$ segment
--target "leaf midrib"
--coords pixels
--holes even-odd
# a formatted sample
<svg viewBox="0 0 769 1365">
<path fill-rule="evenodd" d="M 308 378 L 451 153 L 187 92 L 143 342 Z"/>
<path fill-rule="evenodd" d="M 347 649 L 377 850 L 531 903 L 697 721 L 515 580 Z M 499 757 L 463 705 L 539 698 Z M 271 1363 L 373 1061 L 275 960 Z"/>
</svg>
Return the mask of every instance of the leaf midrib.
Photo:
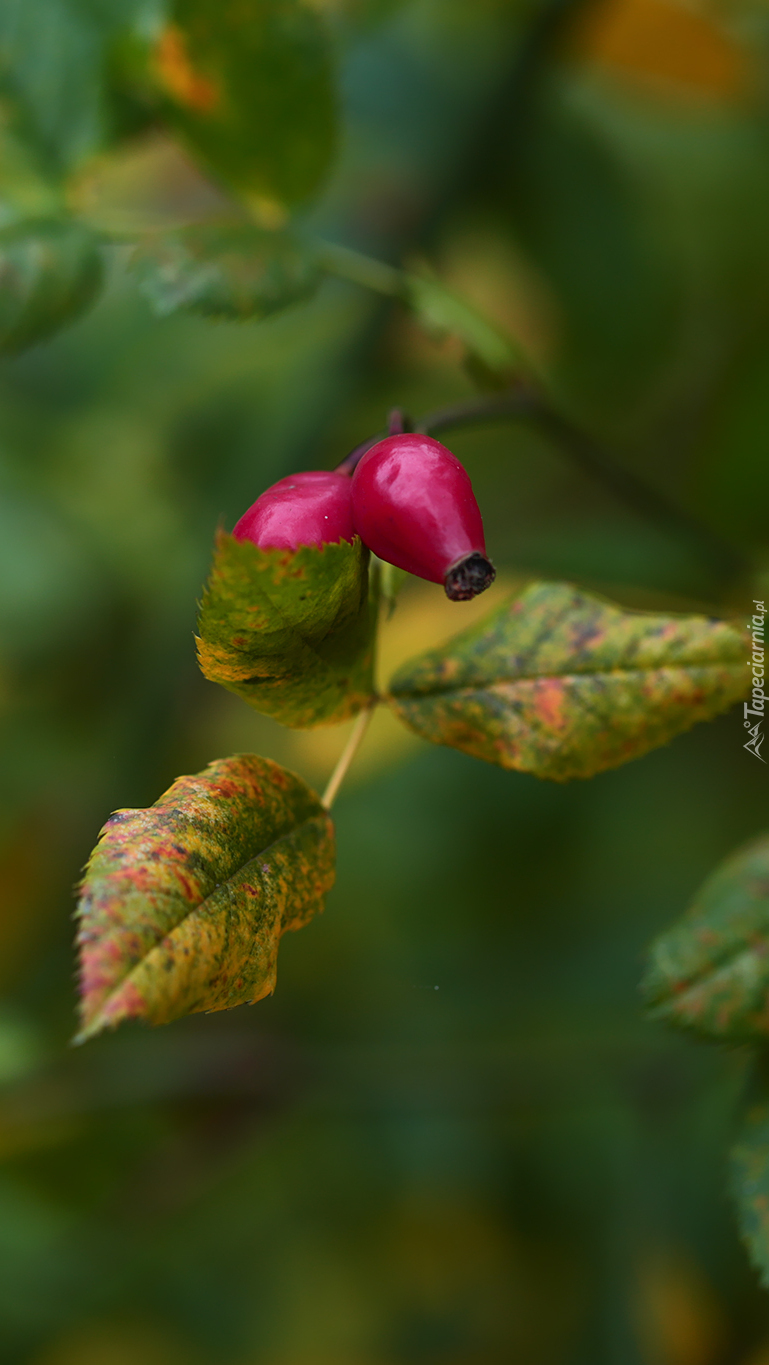
<svg viewBox="0 0 769 1365">
<path fill-rule="evenodd" d="M 199 911 L 213 895 L 229 884 L 233 876 L 245 869 L 250 863 L 268 855 L 270 851 L 292 836 L 313 820 L 324 814 L 322 806 L 315 814 L 307 817 L 288 831 L 261 849 L 238 868 L 224 881 L 219 883 L 202 900 L 191 906 L 172 924 L 159 933 L 142 954 L 115 983 L 101 1002 L 96 1013 L 80 1031 L 78 1037 L 94 1029 L 108 1004 L 137 969 L 168 935 L 173 933 L 191 915 Z"/>
<path fill-rule="evenodd" d="M 454 691 L 480 692 L 502 684 L 531 681 L 553 681 L 587 677 L 611 679 L 615 675 L 627 676 L 634 674 L 645 676 L 667 670 L 690 672 L 696 670 L 717 669 L 721 670 L 742 668 L 744 664 L 731 661 L 727 663 L 712 662 L 697 664 L 686 664 L 678 663 L 651 665 L 646 667 L 633 667 L 621 665 L 611 669 L 573 669 L 567 672 L 521 673 L 484 680 L 461 682 L 454 680 L 443 682 L 437 681 L 428 688 L 417 691 L 390 691 L 393 698 L 427 696 Z"/>
</svg>

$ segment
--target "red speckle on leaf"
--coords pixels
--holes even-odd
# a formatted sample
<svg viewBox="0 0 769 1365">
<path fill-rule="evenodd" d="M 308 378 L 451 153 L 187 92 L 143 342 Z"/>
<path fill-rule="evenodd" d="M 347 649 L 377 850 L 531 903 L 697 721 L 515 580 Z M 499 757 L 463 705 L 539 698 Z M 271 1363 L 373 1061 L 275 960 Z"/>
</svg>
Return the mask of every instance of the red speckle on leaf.
<svg viewBox="0 0 769 1365">
<path fill-rule="evenodd" d="M 215 783 L 211 783 L 211 790 L 214 795 L 224 800 L 229 800 L 236 799 L 245 794 L 244 784 L 232 780 L 224 779 L 220 779 Z"/>
<path fill-rule="evenodd" d="M 128 1018 L 141 1018 L 145 1011 L 145 1001 L 131 981 L 124 981 L 118 991 L 106 1000 L 101 1012 L 104 1027 L 108 1027 Z"/>
<path fill-rule="evenodd" d="M 538 717 L 549 727 L 556 728 L 562 728 L 566 722 L 563 713 L 563 706 L 565 698 L 565 690 L 561 680 L 553 678 L 544 678 L 536 682 L 536 709 Z"/>
</svg>

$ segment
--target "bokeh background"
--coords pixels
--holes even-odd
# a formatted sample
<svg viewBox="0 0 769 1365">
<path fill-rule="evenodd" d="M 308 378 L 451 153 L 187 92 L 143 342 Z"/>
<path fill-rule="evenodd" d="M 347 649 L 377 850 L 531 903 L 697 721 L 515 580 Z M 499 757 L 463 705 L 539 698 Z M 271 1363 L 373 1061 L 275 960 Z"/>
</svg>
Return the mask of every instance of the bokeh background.
<svg viewBox="0 0 769 1365">
<path fill-rule="evenodd" d="M 745 1079 L 745 1058 L 672 1036 L 644 1019 L 637 988 L 648 940 L 680 912 L 717 859 L 766 826 L 768 785 L 734 713 L 621 770 L 560 788 L 425 744 L 378 717 L 338 802 L 339 874 L 324 916 L 282 944 L 277 993 L 257 1006 L 150 1030 L 131 1026 L 74 1051 L 73 887 L 104 818 L 116 807 L 148 805 L 179 775 L 239 749 L 266 753 L 322 784 L 344 743 L 345 726 L 304 734 L 284 731 L 201 678 L 194 660 L 195 608 L 218 522 L 229 526 L 264 487 L 290 471 L 334 464 L 397 404 L 417 415 L 474 393 L 456 347 L 429 339 L 401 309 L 339 280 L 272 320 L 244 325 L 151 315 L 117 246 L 107 251 L 108 289 L 88 316 L 0 369 L 0 1360 L 12 1365 L 724 1365 L 769 1363 L 769 1302 L 745 1260 L 725 1191 L 724 1153 Z M 413 0 L 369 5 L 318 0 L 337 42 L 345 132 L 333 180 L 307 220 L 312 230 L 390 261 L 426 262 L 515 335 L 545 374 L 564 411 L 760 564 L 769 525 L 769 11 L 741 0 L 559 0 L 540 7 L 498 0 Z M 410 583 L 384 636 L 382 670 L 445 636 L 531 576 L 574 579 L 631 606 L 694 609 L 718 604 L 719 587 L 687 547 L 612 499 L 542 436 L 509 424 L 457 435 L 452 444 L 473 476 L 501 582 L 480 602 L 454 607 L 431 585 Z M 170 138 L 152 133 L 86 166 L 72 192 L 82 213 L 112 228 L 172 225 L 217 214 L 221 198 Z M 749 590 L 720 608 L 747 611 Z"/>
</svg>

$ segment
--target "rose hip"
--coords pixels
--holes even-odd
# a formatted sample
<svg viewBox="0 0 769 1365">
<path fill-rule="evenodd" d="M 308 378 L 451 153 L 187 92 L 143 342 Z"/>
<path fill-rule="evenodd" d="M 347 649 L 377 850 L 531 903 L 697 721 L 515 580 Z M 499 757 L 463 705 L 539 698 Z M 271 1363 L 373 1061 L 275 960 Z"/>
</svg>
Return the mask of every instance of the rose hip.
<svg viewBox="0 0 769 1365">
<path fill-rule="evenodd" d="M 365 544 L 381 559 L 429 581 L 443 583 L 448 597 L 455 601 L 468 600 L 486 589 L 494 581 L 495 571 L 487 558 L 482 521 L 469 477 L 459 460 L 437 440 L 421 434 L 403 434 L 387 437 L 364 454 L 355 468 L 352 481 L 352 512 L 355 529 Z"/>
<path fill-rule="evenodd" d="M 321 546 L 328 543 L 354 539 L 351 502 L 351 480 L 348 476 L 329 471 L 307 471 L 283 478 L 266 490 L 240 518 L 233 530 L 234 538 L 250 541 L 263 548 L 295 549 L 301 546 Z"/>
</svg>

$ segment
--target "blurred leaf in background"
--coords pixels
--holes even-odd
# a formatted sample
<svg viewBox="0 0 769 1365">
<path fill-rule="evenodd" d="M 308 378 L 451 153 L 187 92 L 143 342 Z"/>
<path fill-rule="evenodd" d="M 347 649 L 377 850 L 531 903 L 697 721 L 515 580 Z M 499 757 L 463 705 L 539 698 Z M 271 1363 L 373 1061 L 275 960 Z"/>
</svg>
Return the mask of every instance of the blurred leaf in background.
<svg viewBox="0 0 769 1365">
<path fill-rule="evenodd" d="M 182 307 L 212 318 L 244 319 L 265 317 L 291 304 L 312 296 L 319 284 L 320 272 L 310 249 L 288 235 L 262 231 L 244 223 L 231 227 L 196 225 L 173 234 L 165 234 L 142 244 L 132 262 L 143 292 L 161 317 Z"/>
<path fill-rule="evenodd" d="M 233 0 L 173 0 L 168 23 L 159 34 L 153 58 L 159 81 L 170 103 L 170 119 L 218 177 L 248 201 L 257 217 L 272 227 L 283 217 L 288 206 L 307 200 L 318 189 L 329 170 L 336 144 L 336 104 L 330 49 L 322 20 L 305 0 L 261 0 L 261 4 L 244 7 Z"/>
<path fill-rule="evenodd" d="M 41 219 L 24 221 L 0 229 L 0 355 L 13 354 L 42 339 L 76 317 L 93 302 L 102 282 L 102 262 L 95 235 L 74 222 Z"/>
</svg>

